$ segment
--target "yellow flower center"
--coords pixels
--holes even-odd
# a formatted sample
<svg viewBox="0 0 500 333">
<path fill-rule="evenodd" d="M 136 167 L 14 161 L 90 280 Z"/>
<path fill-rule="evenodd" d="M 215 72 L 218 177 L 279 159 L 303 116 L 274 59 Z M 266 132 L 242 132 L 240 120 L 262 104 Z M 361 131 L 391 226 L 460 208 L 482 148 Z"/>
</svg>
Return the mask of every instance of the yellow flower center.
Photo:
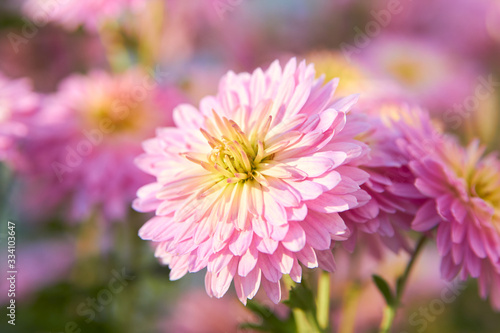
<svg viewBox="0 0 500 333">
<path fill-rule="evenodd" d="M 144 109 L 141 103 L 128 99 L 115 99 L 109 98 L 98 98 L 91 102 L 85 109 L 89 111 L 82 110 L 86 119 L 88 126 L 92 128 L 97 128 L 104 127 L 109 129 L 109 134 L 113 135 L 134 133 L 143 128 L 147 119 L 144 116 Z"/>
<path fill-rule="evenodd" d="M 499 167 L 500 163 L 496 160 L 495 156 L 490 155 L 483 158 L 484 148 L 478 146 L 478 141 L 469 145 L 466 150 L 466 154 L 463 161 L 458 160 L 451 156 L 460 156 L 459 147 L 456 145 L 448 145 L 445 150 L 450 156 L 448 158 L 451 166 L 457 175 L 465 180 L 467 188 L 467 194 L 472 198 L 479 198 L 489 204 L 494 210 L 492 221 L 500 234 L 500 178 Z"/>
<path fill-rule="evenodd" d="M 265 182 L 264 178 L 259 171 L 260 166 L 270 163 L 276 152 L 280 151 L 286 147 L 286 144 L 278 144 L 271 147 L 266 147 L 264 140 L 268 131 L 272 121 L 271 115 L 264 121 L 262 119 L 249 130 L 249 134 L 245 133 L 236 122 L 225 117 L 220 117 L 213 111 L 213 122 L 208 120 L 207 129 L 199 129 L 212 149 L 208 155 L 206 162 L 199 158 L 193 153 L 188 153 L 182 154 L 189 160 L 200 165 L 221 179 L 231 183 L 255 179 L 259 182 Z"/>
<path fill-rule="evenodd" d="M 480 198 L 490 204 L 494 208 L 495 212 L 493 219 L 496 223 L 500 233 L 500 177 L 499 170 L 491 165 L 484 163 L 478 167 L 469 182 L 469 190 L 471 195 Z"/>
<path fill-rule="evenodd" d="M 400 59 L 389 65 L 389 71 L 400 81 L 409 86 L 416 86 L 422 79 L 422 75 L 423 69 L 418 62 L 409 60 Z"/>
</svg>

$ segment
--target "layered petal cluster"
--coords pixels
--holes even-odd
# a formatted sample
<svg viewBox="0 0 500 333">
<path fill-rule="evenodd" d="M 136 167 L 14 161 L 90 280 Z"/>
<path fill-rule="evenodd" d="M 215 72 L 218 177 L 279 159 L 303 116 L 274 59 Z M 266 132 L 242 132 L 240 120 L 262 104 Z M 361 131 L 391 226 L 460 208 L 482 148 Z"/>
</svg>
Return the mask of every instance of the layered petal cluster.
<svg viewBox="0 0 500 333">
<path fill-rule="evenodd" d="M 0 72 L 0 160 L 6 161 L 11 164 L 17 164 L 17 159 L 18 155 L 13 148 L 17 140 L 24 137 L 28 134 L 28 125 L 31 119 L 37 111 L 39 107 L 40 99 L 38 95 L 32 91 L 32 86 L 30 81 L 26 79 L 20 79 L 12 80 L 4 76 Z"/>
<path fill-rule="evenodd" d="M 340 136 L 346 125 L 346 113 L 358 98 L 354 95 L 334 102 L 333 96 L 337 80 L 324 84 L 323 78 L 316 79 L 314 67 L 291 59 L 283 69 L 276 60 L 266 71 L 257 68 L 252 74 L 230 72 L 221 79 L 217 96 L 203 97 L 198 108 L 183 104 L 174 110 L 175 127 L 158 129 L 156 138 L 144 142 L 145 153 L 136 160 L 139 167 L 156 177 L 156 181 L 140 189 L 133 207 L 140 211 L 155 211 L 156 215 L 143 226 L 139 233 L 142 238 L 157 242 L 156 256 L 171 268 L 171 280 L 178 279 L 187 273 L 207 268 L 205 283 L 209 296 L 223 297 L 233 280 L 237 294 L 242 302 L 254 296 L 261 284 L 273 302 L 280 301 L 280 278 L 287 273 L 294 281 L 301 281 L 302 269 L 300 264 L 310 268 L 319 267 L 331 271 L 336 267 L 330 248 L 333 240 L 345 240 L 347 229 L 339 213 L 366 203 L 370 197 L 359 187 L 368 179 L 368 174 L 348 164 L 366 154 L 366 146 L 350 137 Z"/>
<path fill-rule="evenodd" d="M 57 1 L 35 0 L 27 0 L 24 6 L 23 10 L 32 20 L 37 25 L 44 25 L 48 22 L 56 22 L 69 29 L 73 30 L 80 26 L 84 26 L 87 30 L 96 31 L 100 25 L 109 21 L 115 21 L 123 17 L 124 15 L 141 9 L 147 1 L 141 0 L 91 0 L 85 1 L 71 0 Z"/>
<path fill-rule="evenodd" d="M 484 148 L 480 147 L 477 141 L 473 141 L 468 147 L 464 148 L 452 137 L 439 134 L 430 123 L 415 126 L 415 124 L 404 126 L 406 137 L 399 143 L 412 159 L 409 165 L 416 178 L 415 184 L 418 190 L 428 198 L 419 210 L 412 224 L 413 230 L 426 231 L 437 228 L 436 243 L 442 259 L 441 272 L 443 277 L 450 280 L 458 275 L 464 280 L 469 277 L 478 278 L 481 296 L 485 298 L 489 296 L 492 304 L 496 309 L 500 309 L 500 162 L 496 155 L 484 156 Z"/>
<path fill-rule="evenodd" d="M 141 141 L 154 134 L 155 127 L 159 125 L 169 125 L 171 121 L 173 106 L 184 101 L 180 94 L 163 87 L 151 76 L 138 70 L 132 70 L 119 75 L 113 75 L 99 71 L 92 72 L 87 75 L 76 75 L 69 77 L 62 82 L 56 93 L 45 97 L 40 110 L 30 129 L 30 134 L 25 140 L 22 153 L 28 157 L 29 163 L 22 171 L 27 184 L 21 196 L 33 207 L 28 211 L 36 211 L 39 216 L 45 211 L 50 211 L 59 206 L 67 207 L 64 213 L 67 219 L 77 221 L 87 218 L 98 209 L 106 220 L 115 220 L 123 218 L 127 212 L 138 188 L 151 181 L 152 177 L 145 175 L 134 176 L 135 167 L 134 159 L 141 151 Z"/>
<path fill-rule="evenodd" d="M 404 105 L 383 103 L 369 109 L 356 109 L 347 117 L 355 117 L 363 119 L 368 128 L 356 138 L 370 146 L 370 152 L 365 158 L 355 161 L 356 165 L 370 175 L 369 180 L 361 186 L 372 198 L 367 204 L 341 214 L 350 230 L 352 235 L 347 241 L 342 243 L 349 251 L 353 251 L 358 238 L 362 238 L 362 243 L 375 258 L 382 258 L 384 246 L 397 253 L 401 249 L 410 250 L 403 231 L 410 229 L 411 222 L 418 209 L 425 200 L 425 196 L 420 193 L 414 185 L 415 177 L 409 168 L 410 157 L 396 144 L 404 135 L 397 123 L 401 121 L 405 122 L 415 111 Z M 351 126 L 352 122 L 348 122 L 347 127 Z M 361 124 L 362 120 L 356 123 Z"/>
</svg>

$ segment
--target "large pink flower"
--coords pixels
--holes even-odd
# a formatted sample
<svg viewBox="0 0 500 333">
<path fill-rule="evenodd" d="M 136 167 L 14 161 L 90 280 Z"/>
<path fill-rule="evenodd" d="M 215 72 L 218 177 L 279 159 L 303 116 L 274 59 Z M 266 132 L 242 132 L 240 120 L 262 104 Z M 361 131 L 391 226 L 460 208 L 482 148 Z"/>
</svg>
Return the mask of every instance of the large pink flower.
<svg viewBox="0 0 500 333">
<path fill-rule="evenodd" d="M 156 126 L 171 124 L 171 111 L 176 104 L 185 100 L 175 90 L 163 87 L 151 76 L 138 70 L 132 70 L 123 74 L 113 75 L 99 71 L 92 72 L 87 75 L 75 75 L 64 80 L 55 94 L 46 97 L 42 107 L 23 146 L 23 154 L 29 157 L 29 164 L 21 171 L 28 185 L 23 194 L 24 199 L 28 198 L 32 209 L 40 218 L 41 212 L 50 211 L 58 206 L 66 206 L 65 217 L 72 220 L 81 220 L 89 217 L 98 210 L 108 220 L 122 219 L 128 210 L 138 188 L 151 181 L 152 177 L 145 175 L 134 175 L 136 168 L 133 160 L 141 150 L 140 142 L 153 134 Z"/>
<path fill-rule="evenodd" d="M 0 160 L 5 160 L 11 163 L 17 163 L 16 157 L 18 153 L 13 149 L 17 139 L 27 136 L 28 131 L 28 123 L 38 109 L 39 105 L 39 96 L 33 92 L 31 84 L 27 79 L 21 79 L 11 80 L 5 77 L 0 72 Z"/>
<path fill-rule="evenodd" d="M 443 277 L 451 281 L 458 273 L 463 280 L 469 277 L 478 278 L 481 296 L 485 298 L 489 295 L 494 308 L 500 309 L 500 162 L 494 154 L 483 157 L 484 149 L 480 147 L 477 141 L 472 142 L 466 149 L 460 146 L 453 137 L 442 135 L 428 122 L 415 123 L 404 125 L 406 136 L 399 143 L 411 158 L 410 167 L 416 178 L 415 184 L 419 191 L 429 199 L 419 210 L 412 224 L 413 229 L 420 231 L 428 231 L 437 227 L 436 241 L 439 252 L 442 257 L 441 270 Z"/>
<path fill-rule="evenodd" d="M 134 207 L 140 211 L 156 211 L 156 215 L 143 226 L 139 233 L 142 238 L 157 242 L 156 256 L 171 268 L 171 279 L 175 280 L 190 272 L 196 272 L 206 267 L 206 290 L 209 295 L 223 297 L 233 280 L 238 296 L 242 302 L 254 296 L 261 283 L 273 302 L 280 301 L 280 277 L 288 273 L 294 281 L 301 281 L 301 263 L 308 268 L 319 267 L 332 271 L 335 265 L 330 248 L 332 241 L 346 239 L 346 227 L 338 213 L 364 204 L 370 197 L 359 187 L 369 176 L 358 168 L 345 166 L 365 153 L 365 146 L 351 138 L 338 138 L 345 125 L 347 112 L 357 99 L 354 95 L 332 103 L 337 80 L 324 84 L 322 78 L 316 80 L 313 66 L 291 59 L 283 69 L 276 60 L 265 73 L 260 68 L 251 73 L 235 74 L 231 71 L 220 81 L 218 95 L 203 98 L 198 109 L 189 105 L 180 105 L 174 112 L 175 128 L 162 128 L 157 131 L 157 137 L 144 143 L 145 152 L 136 162 L 145 171 L 155 176 L 157 181 L 140 189 Z"/>
</svg>

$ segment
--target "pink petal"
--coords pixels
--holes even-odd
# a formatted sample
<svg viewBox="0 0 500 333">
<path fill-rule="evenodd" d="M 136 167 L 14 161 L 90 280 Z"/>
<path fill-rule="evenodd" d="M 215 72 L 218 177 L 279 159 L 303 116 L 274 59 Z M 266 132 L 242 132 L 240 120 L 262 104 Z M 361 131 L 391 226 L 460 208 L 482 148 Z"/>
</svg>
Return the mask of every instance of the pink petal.
<svg viewBox="0 0 500 333">
<path fill-rule="evenodd" d="M 318 262 L 315 251 L 314 251 L 312 247 L 308 245 L 306 245 L 301 251 L 296 254 L 298 260 L 304 265 L 309 268 L 313 268 L 318 267 Z"/>
<path fill-rule="evenodd" d="M 258 251 L 254 248 L 252 247 L 251 246 L 243 256 L 241 256 L 238 267 L 238 275 L 242 276 L 243 277 L 247 276 L 254 268 L 256 265 L 258 258 Z"/>
<path fill-rule="evenodd" d="M 260 253 L 259 255 L 258 264 L 265 278 L 270 281 L 275 282 L 279 281 L 282 275 L 277 268 L 274 267 L 271 263 L 269 257 L 269 255 Z"/>
<path fill-rule="evenodd" d="M 229 244 L 229 249 L 234 255 L 239 256 L 243 255 L 248 249 L 252 241 L 253 237 L 253 231 L 251 230 L 247 230 L 245 231 L 241 231 L 236 233 L 236 235 L 233 235 L 232 241 Z"/>
<path fill-rule="evenodd" d="M 334 272 L 336 269 L 336 263 L 334 259 L 333 254 L 331 250 L 326 250 L 320 251 L 316 250 L 316 254 L 318 259 L 319 267 L 324 270 L 330 272 Z"/>
<path fill-rule="evenodd" d="M 429 200 L 420 208 L 415 217 L 412 223 L 412 228 L 417 231 L 427 231 L 433 228 L 437 225 L 442 221 L 441 217 L 438 214 L 436 210 L 435 203 L 433 200 Z"/>
<path fill-rule="evenodd" d="M 303 249 L 306 243 L 306 235 L 302 227 L 296 222 L 289 222 L 289 229 L 287 234 L 283 240 L 282 243 L 284 247 L 293 252 L 297 252 Z"/>
<path fill-rule="evenodd" d="M 268 281 L 267 279 L 263 279 L 262 281 L 262 285 L 268 296 L 275 304 L 279 303 L 281 299 L 281 289 L 279 280 L 275 282 Z"/>
</svg>

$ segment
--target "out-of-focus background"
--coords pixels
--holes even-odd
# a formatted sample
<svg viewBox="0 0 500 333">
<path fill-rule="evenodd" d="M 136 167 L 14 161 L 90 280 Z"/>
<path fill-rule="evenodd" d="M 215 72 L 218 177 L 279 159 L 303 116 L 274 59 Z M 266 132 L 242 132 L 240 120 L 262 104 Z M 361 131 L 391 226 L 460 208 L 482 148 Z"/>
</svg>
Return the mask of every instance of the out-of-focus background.
<svg viewBox="0 0 500 333">
<path fill-rule="evenodd" d="M 155 127 L 172 125 L 171 110 L 182 101 L 196 105 L 203 96 L 216 93 L 219 77 L 229 70 L 240 72 L 268 66 L 275 58 L 285 61 L 293 56 L 315 63 L 318 73 L 340 78 L 339 95 L 361 93 L 360 103 L 401 103 L 421 106 L 465 143 L 478 137 L 489 151 L 500 150 L 500 0 L 386 0 L 366 1 L 344 0 L 190 0 L 126 0 L 118 1 L 35 0 L 1 1 L 0 6 L 0 133 L 9 133 L 12 141 L 0 141 L 1 172 L 0 205 L 0 276 L 0 332 L 151 332 L 196 333 L 237 332 L 239 323 L 258 321 L 231 293 L 219 300 L 209 298 L 203 290 L 203 274 L 191 274 L 178 281 L 169 281 L 169 269 L 156 262 L 151 245 L 137 236 L 139 228 L 150 216 L 135 212 L 130 208 L 137 189 L 152 180 L 133 166 L 133 159 L 141 153 L 141 141 L 153 136 Z M 500 332 L 500 315 L 477 296 L 476 282 L 450 284 L 440 280 L 438 253 L 431 245 L 420 259 L 409 284 L 394 332 Z M 336 332 L 376 332 L 382 314 L 383 300 L 370 281 L 373 270 L 392 281 L 404 268 L 407 255 L 387 253 L 382 261 L 343 252 L 335 249 L 339 272 L 332 274 L 332 323 Z M 8 324 L 9 312 L 8 231 L 15 230 L 15 326 Z M 102 120 L 111 115 L 110 110 L 122 107 L 127 117 L 114 120 L 108 132 Z M 263 296 L 261 300 L 282 316 L 288 315 L 284 307 L 271 305 Z M 8 118 L 7 111 L 15 108 L 22 119 Z"/>
</svg>

